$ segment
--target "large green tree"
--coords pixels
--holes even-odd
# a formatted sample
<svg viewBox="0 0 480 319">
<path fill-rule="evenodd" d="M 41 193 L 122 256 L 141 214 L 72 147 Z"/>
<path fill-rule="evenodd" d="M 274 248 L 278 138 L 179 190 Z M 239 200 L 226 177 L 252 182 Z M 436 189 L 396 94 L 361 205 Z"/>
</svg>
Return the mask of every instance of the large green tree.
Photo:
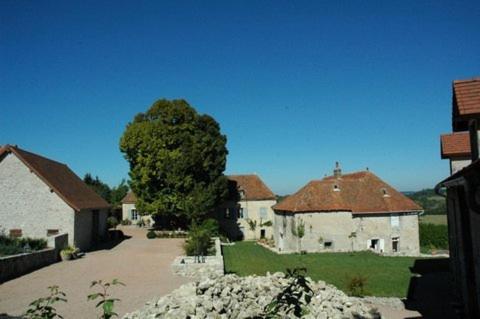
<svg viewBox="0 0 480 319">
<path fill-rule="evenodd" d="M 120 142 L 120 148 L 130 165 L 130 185 L 137 197 L 137 207 L 140 212 L 160 216 L 183 218 L 186 222 L 201 219 L 227 196 L 228 182 L 223 173 L 225 169 L 227 152 L 226 145 L 226 136 L 221 134 L 219 125 L 211 116 L 198 114 L 185 100 L 167 100 L 163 99 L 157 101 L 144 113 L 137 114 L 132 122 L 128 124 Z"/>
</svg>

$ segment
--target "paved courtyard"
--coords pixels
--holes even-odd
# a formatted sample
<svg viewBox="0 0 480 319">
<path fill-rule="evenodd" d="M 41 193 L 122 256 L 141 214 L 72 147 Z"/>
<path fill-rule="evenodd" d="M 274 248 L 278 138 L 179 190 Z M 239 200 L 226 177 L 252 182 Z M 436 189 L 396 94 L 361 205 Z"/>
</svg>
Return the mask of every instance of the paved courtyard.
<svg viewBox="0 0 480 319">
<path fill-rule="evenodd" d="M 27 308 L 29 303 L 39 297 L 48 295 L 47 286 L 57 285 L 67 294 L 68 304 L 59 303 L 57 308 L 59 313 L 67 319 L 72 318 L 95 318 L 98 312 L 95 308 L 96 301 L 87 301 L 87 295 L 94 291 L 90 288 L 90 283 L 97 279 L 110 280 L 117 278 L 127 285 L 114 287 L 111 291 L 112 295 L 122 300 L 114 307 L 120 316 L 142 307 L 145 302 L 168 293 L 190 280 L 186 278 L 175 276 L 169 267 L 175 257 L 182 254 L 183 239 L 146 239 L 146 230 L 133 227 L 125 227 L 121 229 L 131 238 L 110 249 L 100 250 L 88 253 L 83 258 L 73 261 L 56 263 L 0 285 L 0 314 L 5 313 L 11 316 L 21 315 Z"/>
</svg>

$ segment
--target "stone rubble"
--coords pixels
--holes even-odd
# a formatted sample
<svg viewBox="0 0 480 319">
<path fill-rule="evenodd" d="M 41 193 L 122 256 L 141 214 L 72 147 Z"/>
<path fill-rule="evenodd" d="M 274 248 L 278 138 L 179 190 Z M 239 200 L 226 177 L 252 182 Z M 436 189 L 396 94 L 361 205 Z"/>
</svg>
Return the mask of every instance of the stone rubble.
<svg viewBox="0 0 480 319">
<path fill-rule="evenodd" d="M 255 276 L 241 277 L 231 274 L 215 277 L 205 278 L 199 281 L 186 284 L 166 296 L 148 303 L 140 310 L 125 315 L 123 319 L 149 319 L 157 318 L 176 319 L 189 318 L 193 319 L 214 318 L 254 318 L 264 313 L 265 307 L 291 282 L 281 272 L 264 276 Z M 382 317 L 370 303 L 365 303 L 361 299 L 349 297 L 337 288 L 322 281 L 314 282 L 308 279 L 314 294 L 311 302 L 307 307 L 306 315 L 302 318 L 311 319 L 377 319 Z M 279 318 L 296 318 L 291 314 L 279 313 Z"/>
</svg>

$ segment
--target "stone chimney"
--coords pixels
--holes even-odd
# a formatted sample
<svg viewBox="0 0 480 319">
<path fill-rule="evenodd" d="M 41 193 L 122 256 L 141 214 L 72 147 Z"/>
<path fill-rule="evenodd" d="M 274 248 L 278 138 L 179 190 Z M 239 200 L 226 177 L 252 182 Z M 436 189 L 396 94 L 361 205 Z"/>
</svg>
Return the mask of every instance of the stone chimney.
<svg viewBox="0 0 480 319">
<path fill-rule="evenodd" d="M 341 169 L 338 161 L 337 163 L 336 161 L 335 168 L 333 171 L 333 173 L 334 177 L 339 178 L 341 177 L 342 173 L 341 174 Z"/>
</svg>

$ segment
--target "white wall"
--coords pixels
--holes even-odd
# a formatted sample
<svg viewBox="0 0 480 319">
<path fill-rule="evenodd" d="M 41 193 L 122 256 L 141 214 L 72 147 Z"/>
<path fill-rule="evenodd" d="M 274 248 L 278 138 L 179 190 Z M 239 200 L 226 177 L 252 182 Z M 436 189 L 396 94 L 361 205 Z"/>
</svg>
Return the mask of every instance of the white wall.
<svg viewBox="0 0 480 319">
<path fill-rule="evenodd" d="M 17 158 L 14 154 L 10 153 L 0 163 L 0 227 L 4 229 L 8 234 L 9 229 L 22 229 L 23 236 L 42 238 L 46 237 L 47 233 L 47 229 L 58 229 L 60 233 L 69 233 L 69 244 L 73 244 L 74 220 L 74 210 L 69 206 L 54 192 L 34 173 Z"/>
<path fill-rule="evenodd" d="M 470 165 L 471 161 L 471 159 L 469 158 L 454 158 L 456 159 L 451 159 L 450 164 L 451 175 L 452 174 L 453 174 L 467 166 Z"/>
</svg>

